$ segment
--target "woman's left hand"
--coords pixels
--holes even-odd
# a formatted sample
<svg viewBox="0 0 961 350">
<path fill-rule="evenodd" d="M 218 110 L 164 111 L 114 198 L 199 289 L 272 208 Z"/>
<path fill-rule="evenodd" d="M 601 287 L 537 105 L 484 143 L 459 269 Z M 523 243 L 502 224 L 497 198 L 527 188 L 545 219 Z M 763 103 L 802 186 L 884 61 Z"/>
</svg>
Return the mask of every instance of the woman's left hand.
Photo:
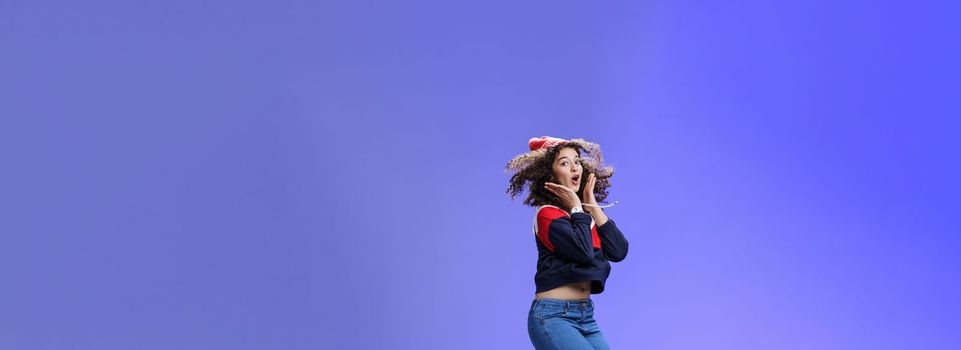
<svg viewBox="0 0 961 350">
<path fill-rule="evenodd" d="M 594 191 L 595 186 L 596 182 L 596 177 L 594 173 L 590 173 L 585 184 L 582 196 L 582 203 L 584 204 L 597 205 L 597 202 L 595 198 Z M 597 207 L 586 206 L 586 209 L 594 209 Z"/>
<path fill-rule="evenodd" d="M 594 191 L 596 180 L 595 174 L 591 173 L 589 176 L 582 195 L 584 204 L 590 204 L 594 206 L 585 205 L 583 206 L 585 211 L 593 217 L 597 226 L 602 226 L 608 222 L 608 218 L 602 209 L 597 206 L 597 202 L 595 198 Z"/>
</svg>

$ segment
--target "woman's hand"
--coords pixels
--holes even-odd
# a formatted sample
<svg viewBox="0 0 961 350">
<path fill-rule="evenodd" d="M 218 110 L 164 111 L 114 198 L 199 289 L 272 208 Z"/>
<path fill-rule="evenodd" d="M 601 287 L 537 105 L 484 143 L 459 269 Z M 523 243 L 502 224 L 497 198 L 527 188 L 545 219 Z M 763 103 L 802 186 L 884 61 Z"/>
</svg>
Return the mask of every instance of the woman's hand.
<svg viewBox="0 0 961 350">
<path fill-rule="evenodd" d="M 583 191 L 583 203 L 591 205 L 585 205 L 585 211 L 593 217 L 597 226 L 603 226 L 609 219 L 600 207 L 597 206 L 597 202 L 593 191 L 596 183 L 596 178 L 595 174 L 591 173 L 588 178 Z"/>
<path fill-rule="evenodd" d="M 597 202 L 593 191 L 595 187 L 596 181 L 596 177 L 594 173 L 591 173 L 588 177 L 583 190 L 583 196 L 582 201 L 584 204 L 588 204 L 596 206 Z M 593 209 L 597 207 L 588 206 L 587 205 L 588 209 Z"/>
<path fill-rule="evenodd" d="M 545 188 L 550 191 L 559 198 L 562 203 L 566 206 L 568 210 L 575 207 L 580 207 L 582 206 L 581 202 L 576 193 L 576 192 L 565 186 L 558 184 L 550 182 L 545 182 Z"/>
</svg>

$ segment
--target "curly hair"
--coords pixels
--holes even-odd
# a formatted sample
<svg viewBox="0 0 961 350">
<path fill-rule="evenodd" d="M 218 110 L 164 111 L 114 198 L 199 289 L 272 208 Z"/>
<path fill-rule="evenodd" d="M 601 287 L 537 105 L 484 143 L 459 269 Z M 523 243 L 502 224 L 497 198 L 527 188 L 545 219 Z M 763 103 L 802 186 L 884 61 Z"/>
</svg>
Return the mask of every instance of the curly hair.
<svg viewBox="0 0 961 350">
<path fill-rule="evenodd" d="M 587 179 L 588 174 L 594 173 L 596 177 L 594 192 L 595 198 L 598 202 L 604 201 L 608 194 L 608 189 L 611 185 L 610 180 L 614 172 L 613 167 L 603 165 L 603 160 L 599 145 L 580 139 L 573 139 L 546 149 L 540 149 L 516 156 L 508 162 L 504 172 L 512 175 L 509 181 L 509 187 L 506 192 L 514 200 L 523 190 L 526 185 L 530 191 L 523 203 L 530 206 L 552 205 L 560 207 L 564 207 L 556 196 L 544 187 L 545 182 L 553 182 L 552 164 L 562 148 L 572 148 L 580 155 L 585 154 L 580 161 L 583 168 L 583 179 Z M 583 198 L 584 187 L 587 181 L 581 181 L 580 187 L 577 192 L 578 198 Z"/>
</svg>

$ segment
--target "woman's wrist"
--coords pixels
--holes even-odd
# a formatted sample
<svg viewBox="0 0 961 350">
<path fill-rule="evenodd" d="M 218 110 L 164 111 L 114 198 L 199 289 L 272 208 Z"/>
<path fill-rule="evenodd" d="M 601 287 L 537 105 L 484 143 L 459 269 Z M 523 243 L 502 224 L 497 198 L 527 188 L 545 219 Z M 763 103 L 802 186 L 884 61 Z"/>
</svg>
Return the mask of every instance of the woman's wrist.
<svg viewBox="0 0 961 350">
<path fill-rule="evenodd" d="M 585 212 L 585 208 L 582 203 L 581 201 L 577 201 L 572 204 L 574 205 L 570 207 L 568 211 L 572 212 L 572 213 L 576 211 Z"/>
<path fill-rule="evenodd" d="M 587 213 L 591 215 L 594 219 L 596 225 L 601 226 L 606 223 L 608 219 L 602 208 L 588 206 Z"/>
</svg>

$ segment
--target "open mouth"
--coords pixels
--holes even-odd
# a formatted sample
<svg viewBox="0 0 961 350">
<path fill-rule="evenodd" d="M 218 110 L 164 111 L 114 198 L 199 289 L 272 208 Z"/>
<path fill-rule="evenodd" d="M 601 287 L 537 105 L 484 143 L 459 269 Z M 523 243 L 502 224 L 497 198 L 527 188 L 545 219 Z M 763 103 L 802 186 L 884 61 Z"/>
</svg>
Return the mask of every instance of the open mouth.
<svg viewBox="0 0 961 350">
<path fill-rule="evenodd" d="M 576 185 L 580 183 L 579 182 L 580 176 L 578 175 L 572 177 L 572 183 Z"/>
</svg>

